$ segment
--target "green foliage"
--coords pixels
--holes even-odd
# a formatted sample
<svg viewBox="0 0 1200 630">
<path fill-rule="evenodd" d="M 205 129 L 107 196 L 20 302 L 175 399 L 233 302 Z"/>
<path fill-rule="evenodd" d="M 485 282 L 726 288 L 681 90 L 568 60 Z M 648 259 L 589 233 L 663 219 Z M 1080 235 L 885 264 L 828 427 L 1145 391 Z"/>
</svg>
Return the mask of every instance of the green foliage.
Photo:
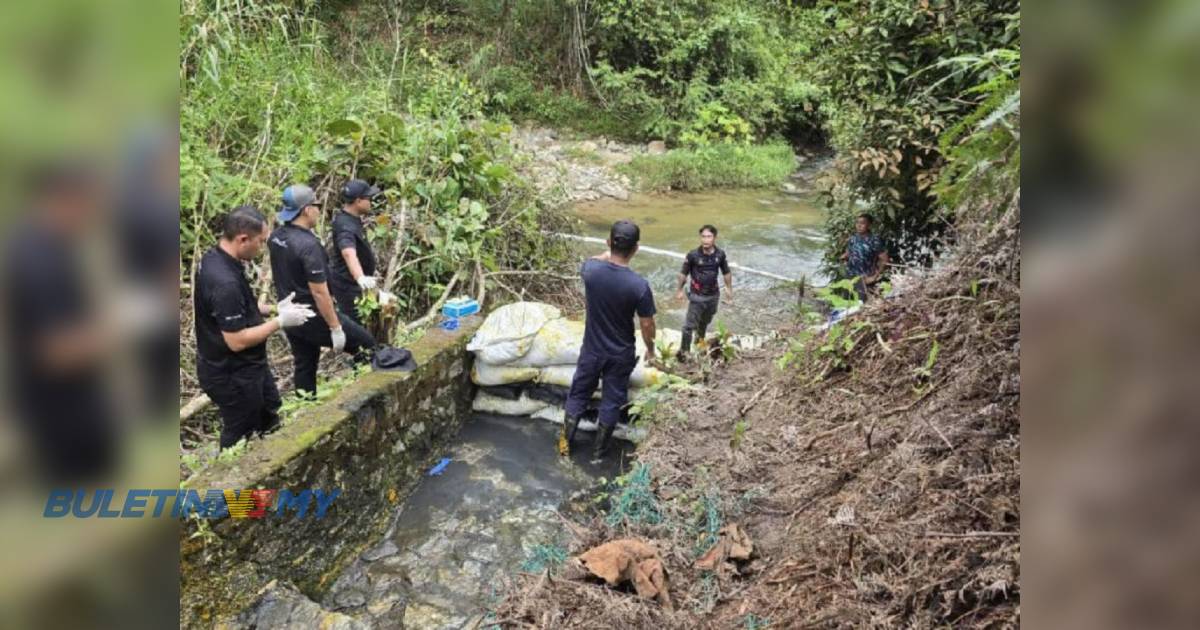
<svg viewBox="0 0 1200 630">
<path fill-rule="evenodd" d="M 814 288 L 814 295 L 820 299 L 826 301 L 835 309 L 846 309 L 862 304 L 854 287 L 857 278 L 845 278 L 830 283 L 823 287 Z"/>
<path fill-rule="evenodd" d="M 740 419 L 734 424 L 732 436 L 730 442 L 731 449 L 735 450 L 739 448 L 742 440 L 749 427 L 748 421 L 744 419 Z"/>
<path fill-rule="evenodd" d="M 827 92 L 821 110 L 826 120 L 830 143 L 839 155 L 839 169 L 825 186 L 830 213 L 825 227 L 830 237 L 825 259 L 828 271 L 843 274 L 839 259 L 856 214 L 870 210 L 877 218 L 876 231 L 888 241 L 892 256 L 900 262 L 926 264 L 938 253 L 951 218 L 941 211 L 946 182 L 957 180 L 965 168 L 958 155 L 948 155 L 943 137 L 1007 82 L 1017 80 L 1019 54 L 1013 55 L 1019 39 L 1019 3 L 1015 0 L 922 0 L 915 4 L 906 0 L 825 0 L 812 7 L 804 28 L 818 53 L 809 66 Z M 976 147 L 987 153 L 996 147 Z"/>
<path fill-rule="evenodd" d="M 651 191 L 683 190 L 692 191 L 721 187 L 773 187 L 779 185 L 795 169 L 795 158 L 789 146 L 782 143 L 746 146 L 723 143 L 694 149 L 676 149 L 660 155 L 640 155 L 630 162 L 621 166 L 620 170 L 633 178 L 641 189 Z"/>
<path fill-rule="evenodd" d="M 379 183 L 388 193 L 368 222 L 368 236 L 381 262 L 380 275 L 390 274 L 402 317 L 424 312 L 456 271 L 472 272 L 477 267 L 546 268 L 567 254 L 566 249 L 543 238 L 541 221 L 547 216 L 531 187 L 513 172 L 511 149 L 504 137 L 510 127 L 486 116 L 487 99 L 459 68 L 444 61 L 442 51 L 366 38 L 332 47 L 327 11 L 307 4 L 301 7 L 269 2 L 240 4 L 217 11 L 214 5 L 199 0 L 182 5 L 181 26 L 185 46 L 180 63 L 182 100 L 180 123 L 181 262 L 186 275 L 200 252 L 215 241 L 217 218 L 234 206 L 251 203 L 271 214 L 286 183 L 305 182 L 313 186 L 327 210 L 337 206 L 336 190 L 344 180 L 355 176 Z"/>
</svg>

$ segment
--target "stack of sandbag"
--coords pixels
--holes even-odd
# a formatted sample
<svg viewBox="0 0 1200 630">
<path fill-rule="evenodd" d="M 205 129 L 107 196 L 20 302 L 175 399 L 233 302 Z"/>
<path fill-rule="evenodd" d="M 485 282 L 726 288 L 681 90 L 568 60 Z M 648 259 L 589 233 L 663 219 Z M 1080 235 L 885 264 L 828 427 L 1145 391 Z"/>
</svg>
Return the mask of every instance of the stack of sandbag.
<svg viewBox="0 0 1200 630">
<path fill-rule="evenodd" d="M 474 404 L 474 410 L 509 415 L 526 415 L 562 423 L 564 415 L 563 407 L 579 355 L 584 333 L 584 323 L 564 318 L 556 307 L 536 302 L 519 302 L 500 307 L 490 314 L 467 346 L 476 355 L 471 379 L 481 387 Z M 667 374 L 640 361 L 631 376 L 631 387 L 639 388 L 665 381 Z M 679 350 L 681 332 L 663 329 L 658 331 L 658 341 L 669 353 Z M 644 355 L 645 348 L 638 334 L 637 351 L 639 357 Z M 586 421 L 579 427 L 584 430 L 594 430 L 594 422 Z M 619 428 L 614 434 L 621 437 L 627 433 Z M 599 388 L 593 397 L 599 399 Z"/>
</svg>

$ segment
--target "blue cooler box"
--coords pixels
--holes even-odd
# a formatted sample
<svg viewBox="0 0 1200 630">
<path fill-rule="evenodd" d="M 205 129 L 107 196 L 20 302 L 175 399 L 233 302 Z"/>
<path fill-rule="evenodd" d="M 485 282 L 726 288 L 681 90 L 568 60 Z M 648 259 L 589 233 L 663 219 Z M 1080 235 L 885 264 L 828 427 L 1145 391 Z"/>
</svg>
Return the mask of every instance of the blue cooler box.
<svg viewBox="0 0 1200 630">
<path fill-rule="evenodd" d="M 460 297 L 448 301 L 443 305 L 442 314 L 447 317 L 456 318 L 468 316 L 477 313 L 480 309 L 479 305 L 475 300 L 470 298 Z"/>
</svg>

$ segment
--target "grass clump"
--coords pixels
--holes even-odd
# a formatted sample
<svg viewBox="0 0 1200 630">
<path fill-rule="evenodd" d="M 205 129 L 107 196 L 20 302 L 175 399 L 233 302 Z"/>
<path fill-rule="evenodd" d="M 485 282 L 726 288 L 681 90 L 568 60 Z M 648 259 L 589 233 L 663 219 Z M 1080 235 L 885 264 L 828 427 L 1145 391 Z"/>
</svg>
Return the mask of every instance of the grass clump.
<svg viewBox="0 0 1200 630">
<path fill-rule="evenodd" d="M 694 191 L 715 188 L 741 188 L 776 187 L 795 170 L 795 158 L 790 147 L 782 142 L 751 146 L 726 143 L 692 149 L 676 149 L 660 155 L 643 155 L 618 168 L 635 180 L 641 190 L 656 192 L 673 190 Z"/>
</svg>

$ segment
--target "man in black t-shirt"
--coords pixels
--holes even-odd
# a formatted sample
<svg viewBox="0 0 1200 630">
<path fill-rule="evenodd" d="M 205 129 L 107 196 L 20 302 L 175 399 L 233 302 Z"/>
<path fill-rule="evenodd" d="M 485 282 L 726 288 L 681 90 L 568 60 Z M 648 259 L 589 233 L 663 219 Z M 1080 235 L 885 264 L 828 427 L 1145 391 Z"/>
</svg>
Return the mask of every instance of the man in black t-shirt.
<svg viewBox="0 0 1200 630">
<path fill-rule="evenodd" d="M 286 332 L 294 360 L 294 383 L 297 390 L 315 395 L 320 348 L 325 347 L 354 354 L 357 362 L 368 362 L 376 343 L 368 331 L 344 313 L 339 312 L 335 306 L 328 285 L 329 268 L 326 250 L 313 231 L 318 222 L 320 209 L 312 189 L 304 185 L 293 185 L 284 190 L 283 206 L 277 216 L 284 224 L 272 233 L 269 240 L 273 278 L 277 296 L 281 297 L 294 293 L 296 303 L 311 306 L 320 316 Z"/>
<path fill-rule="evenodd" d="M 681 347 L 677 357 L 684 361 L 690 349 L 693 332 L 697 333 L 697 342 L 703 342 L 707 327 L 717 312 L 720 295 L 718 283 L 718 273 L 722 274 L 726 288 L 727 303 L 733 303 L 732 277 L 725 252 L 716 247 L 717 228 L 711 225 L 704 225 L 699 231 L 701 242 L 700 248 L 688 252 L 679 275 L 676 296 L 677 301 L 683 301 L 685 284 L 689 286 L 688 309 L 682 334 Z"/>
<path fill-rule="evenodd" d="M 245 274 L 244 261 L 254 259 L 261 253 L 268 234 L 267 222 L 261 213 L 251 205 L 233 209 L 224 219 L 219 243 L 204 254 L 197 269 L 194 294 L 197 347 L 197 375 L 203 390 L 218 407 L 223 423 L 219 446 L 226 449 L 252 433 L 266 433 L 279 424 L 280 396 L 268 363 L 266 341 L 271 334 L 284 328 L 298 326 L 315 315 L 308 306 L 293 303 L 294 296 L 290 295 L 279 303 L 276 318 L 264 321 L 264 316 L 271 312 L 269 305 L 258 303 Z"/>
<path fill-rule="evenodd" d="M 371 211 L 373 199 L 381 193 L 380 189 L 356 178 L 346 183 L 341 192 L 343 207 L 335 212 L 332 221 L 332 241 L 330 249 L 330 263 L 329 286 L 339 310 L 358 323 L 363 323 L 357 314 L 356 301 L 364 291 L 374 290 L 377 284 L 375 255 L 366 237 L 362 218 Z M 381 301 L 388 301 L 392 296 L 381 291 Z"/>
<path fill-rule="evenodd" d="M 567 455 L 580 419 L 597 385 L 602 384 L 602 396 L 599 409 L 599 426 L 593 447 L 593 457 L 598 458 L 605 454 L 615 427 L 627 404 L 629 380 L 637 362 L 633 321 L 636 314 L 646 348 L 646 363 L 653 359 L 656 330 L 654 317 L 656 310 L 651 289 L 647 281 L 629 267 L 629 261 L 637 250 L 641 231 L 632 221 L 623 220 L 613 224 L 608 241 L 609 251 L 584 261 L 581 271 L 585 292 L 586 308 L 585 331 L 579 357 L 565 406 L 566 419 L 559 441 L 560 454 Z"/>
</svg>

